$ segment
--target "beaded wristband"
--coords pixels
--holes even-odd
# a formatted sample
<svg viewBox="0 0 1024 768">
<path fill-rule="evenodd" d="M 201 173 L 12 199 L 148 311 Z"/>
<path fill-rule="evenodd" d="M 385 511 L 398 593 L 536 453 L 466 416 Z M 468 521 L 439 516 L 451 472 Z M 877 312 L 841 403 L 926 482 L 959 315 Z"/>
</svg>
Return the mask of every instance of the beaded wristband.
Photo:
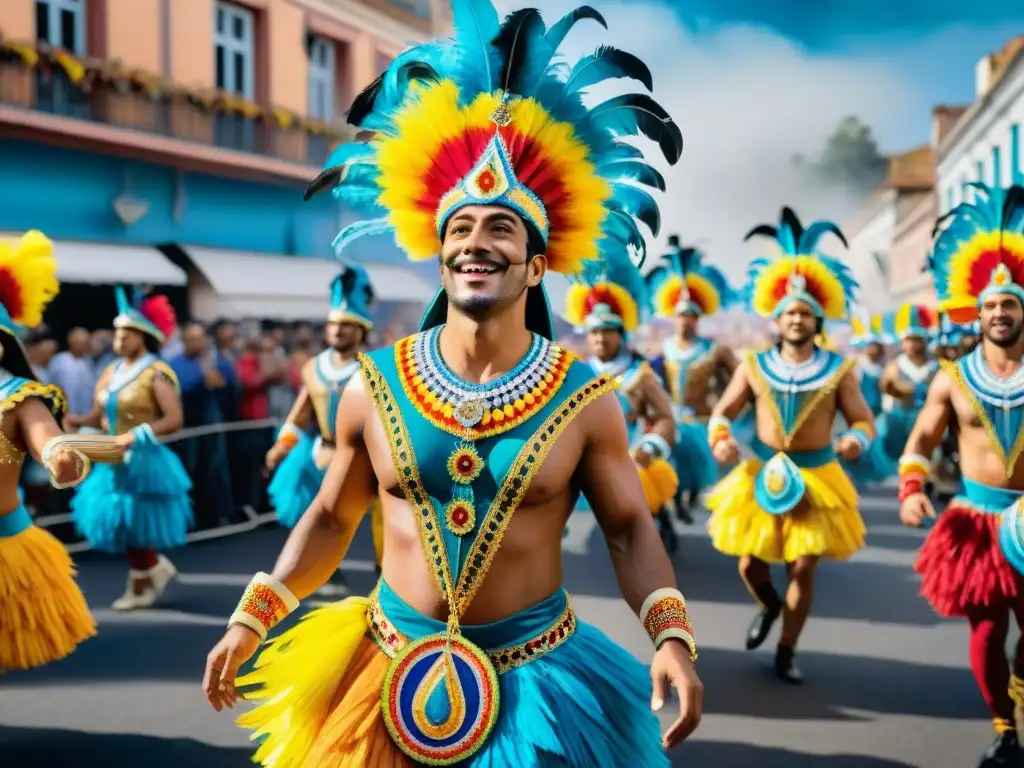
<svg viewBox="0 0 1024 768">
<path fill-rule="evenodd" d="M 644 436 L 639 447 L 648 454 L 654 458 L 659 458 L 663 459 L 667 458 L 671 455 L 672 451 L 671 447 L 665 439 L 659 435 L 651 433 Z"/>
<path fill-rule="evenodd" d="M 667 640 L 673 638 L 680 640 L 688 647 L 691 662 L 696 662 L 698 655 L 692 626 L 686 607 L 685 598 L 679 590 L 671 588 L 663 588 L 654 591 L 645 601 L 641 609 L 641 622 L 657 649 Z"/>
<path fill-rule="evenodd" d="M 270 630 L 278 623 L 298 607 L 299 601 L 285 585 L 268 574 L 261 572 L 256 574 L 245 590 L 235 610 L 229 619 L 228 626 L 239 624 L 244 625 L 258 634 L 261 640 L 265 640 Z"/>
<path fill-rule="evenodd" d="M 278 434 L 277 443 L 283 445 L 289 450 L 293 448 L 298 444 L 300 437 L 298 430 L 292 423 L 285 423 Z"/>
<path fill-rule="evenodd" d="M 731 422 L 727 419 L 721 416 L 712 416 L 708 422 L 708 439 L 709 443 L 712 448 L 718 443 L 732 438 L 731 427 Z"/>
<path fill-rule="evenodd" d="M 851 437 L 857 441 L 861 446 L 862 454 L 867 452 L 873 442 L 875 435 L 873 426 L 868 422 L 861 421 L 853 423 L 850 427 L 843 435 L 844 438 Z"/>
<path fill-rule="evenodd" d="M 899 474 L 901 477 L 905 475 L 916 475 L 926 479 L 931 473 L 931 462 L 927 457 L 917 454 L 909 454 L 901 456 L 898 463 Z"/>
</svg>

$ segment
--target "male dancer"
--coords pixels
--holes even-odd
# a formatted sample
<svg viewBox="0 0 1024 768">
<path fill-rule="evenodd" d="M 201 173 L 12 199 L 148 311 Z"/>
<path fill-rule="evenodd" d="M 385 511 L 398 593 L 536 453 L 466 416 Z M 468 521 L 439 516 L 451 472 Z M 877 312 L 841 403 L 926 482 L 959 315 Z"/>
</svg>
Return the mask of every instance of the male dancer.
<svg viewBox="0 0 1024 768">
<path fill-rule="evenodd" d="M 650 511 L 658 517 L 662 538 L 671 553 L 676 547 L 676 536 L 666 512 L 666 506 L 676 493 L 678 478 L 671 462 L 676 434 L 671 400 L 657 375 L 643 355 L 630 348 L 627 337 L 640 325 L 645 302 L 645 284 L 631 258 L 618 252 L 609 253 L 597 279 L 578 279 L 567 293 L 565 319 L 586 331 L 586 339 L 590 354 L 588 361 L 594 371 L 618 382 L 620 400 L 628 426 L 628 440 L 633 451 Z M 579 505 L 587 510 L 590 503 L 584 498 Z"/>
<path fill-rule="evenodd" d="M 952 499 L 927 535 L 915 567 L 922 578 L 922 594 L 940 616 L 966 618 L 970 627 L 970 664 L 979 688 L 992 716 L 997 738 L 979 760 L 981 768 L 1022 764 L 1010 689 L 1021 690 L 1024 673 L 1024 643 L 1017 643 L 1012 675 L 1004 653 L 1011 614 L 1020 625 L 1024 610 L 1020 579 L 999 549 L 1000 515 L 1024 493 L 1024 464 L 1019 460 L 1021 427 L 1024 416 L 1024 225 L 1024 187 L 1002 190 L 976 185 L 975 202 L 959 205 L 935 240 L 933 274 L 941 310 L 959 315 L 978 313 L 983 340 L 973 352 L 956 362 L 945 361 L 931 385 L 900 462 L 900 519 L 907 526 L 920 526 L 936 514 L 924 490 L 931 466 L 931 456 L 949 426 L 956 426 L 964 493 Z"/>
<path fill-rule="evenodd" d="M 695 648 L 682 596 L 644 500 L 613 382 L 550 343 L 553 322 L 541 280 L 547 267 L 574 275 L 604 239 L 640 245 L 631 209 L 656 223 L 656 204 L 636 187 L 618 191 L 616 178 L 652 178 L 638 161 L 616 170 L 612 157 L 638 158 L 636 149 L 618 140 L 639 108 L 637 129 L 656 138 L 671 163 L 681 151 L 679 130 L 660 106 L 647 96 L 614 97 L 610 105 L 587 108 L 554 53 L 574 19 L 598 15 L 588 7 L 546 31 L 536 9 L 519 10 L 500 25 L 496 10 L 483 0 L 453 2 L 455 39 L 408 50 L 352 107 L 349 120 L 380 131 L 365 144 L 343 145 L 314 189 L 333 185 L 340 202 L 378 200 L 387 206 L 387 221 L 361 222 L 340 237 L 391 231 L 412 259 L 440 254 L 441 289 L 424 318 L 423 332 L 362 358 L 361 376 L 347 386 L 336 432 L 337 448 L 320 495 L 295 527 L 272 576 L 258 575 L 246 591 L 227 632 L 209 656 L 203 688 L 216 709 L 236 701 L 235 674 L 276 621 L 327 580 L 348 546 L 357 523 L 377 494 L 383 502 L 386 558 L 383 578 L 370 599 L 352 598 L 312 614 L 262 654 L 257 670 L 239 684 L 260 683 L 265 703 L 240 721 L 263 735 L 256 758 L 266 764 L 333 766 L 465 765 L 668 766 L 663 749 L 684 739 L 699 721 L 701 687 L 693 667 Z M 653 701 L 644 667 L 593 628 L 577 620 L 561 584 L 560 534 L 581 490 L 592 502 L 627 599 L 655 639 Z M 668 682 L 681 694 L 682 714 L 661 740 L 651 707 L 661 708 Z M 631 75 L 649 83 L 647 67 L 629 56 Z M 602 111 L 620 103 L 613 120 Z"/>
<path fill-rule="evenodd" d="M 335 449 L 334 432 L 341 395 L 346 384 L 359 370 L 358 354 L 372 326 L 369 310 L 375 296 L 366 271 L 355 265 L 346 265 L 332 283 L 332 307 L 325 326 L 325 339 L 329 347 L 304 365 L 300 375 L 302 387 L 275 443 L 267 453 L 265 461 L 268 469 L 276 472 L 268 490 L 280 524 L 292 529 L 317 495 Z M 382 532 L 380 506 L 375 503 L 371 513 L 372 530 L 378 569 L 382 560 Z M 331 578 L 332 591 L 347 594 L 348 589 L 339 569 Z M 317 440 L 311 440 L 306 430 L 314 420 L 319 433 Z"/>
<path fill-rule="evenodd" d="M 882 379 L 885 368 L 885 345 L 892 343 L 892 338 L 883 331 L 883 318 L 879 315 L 872 316 L 864 312 L 858 312 L 850 319 L 854 334 L 850 341 L 850 346 L 859 352 L 854 372 L 859 381 L 861 392 L 876 421 L 883 410 Z M 858 489 L 874 484 L 895 476 L 895 464 L 886 454 L 882 442 L 876 439 L 866 451 L 854 461 L 842 463 Z"/>
<path fill-rule="evenodd" d="M 661 356 L 652 361 L 654 369 L 666 383 L 672 399 L 678 430 L 674 458 L 679 480 L 675 501 L 677 513 L 688 524 L 694 522 L 689 510 L 701 493 L 718 479 L 718 466 L 708 447 L 707 422 L 713 406 L 739 363 L 732 350 L 698 334 L 699 319 L 712 315 L 734 301 L 734 293 L 719 270 L 703 263 L 702 254 L 694 248 L 681 246 L 677 235 L 669 236 L 670 252 L 663 257 L 664 263 L 647 274 L 647 281 L 654 310 L 658 316 L 676 320 L 676 336 L 664 342 Z"/>
<path fill-rule="evenodd" d="M 709 427 L 709 438 L 715 457 L 724 464 L 738 460 L 738 447 L 729 423 L 749 401 L 755 402 L 757 430 L 752 448 L 756 458 L 744 461 L 714 488 L 705 502 L 712 514 L 708 525 L 714 547 L 725 554 L 739 556 L 739 573 L 761 607 L 745 639 L 748 650 L 760 647 L 780 613 L 784 621 L 775 660 L 776 674 L 789 683 L 800 684 L 803 678 L 795 662 L 795 648 L 811 608 L 815 568 L 820 557 L 846 559 L 863 546 L 865 529 L 857 509 L 857 493 L 836 459 L 855 460 L 869 447 L 873 434 L 872 417 L 852 369 L 856 361 L 817 347 L 814 340 L 827 320 L 841 321 L 847 317 L 855 284 L 842 262 L 816 253 L 817 241 L 829 231 L 846 243 L 838 227 L 825 221 L 813 224 L 805 231 L 792 210 L 784 207 L 779 226 L 761 225 L 746 236 L 767 235 L 776 238 L 783 254 L 775 259 L 756 259 L 751 266 L 750 304 L 754 313 L 774 319 L 780 342 L 768 351 L 746 355 L 714 410 Z M 769 563 L 785 562 L 790 580 L 784 604 L 772 585 Z M 833 444 L 833 426 L 838 409 L 851 428 Z"/>
</svg>

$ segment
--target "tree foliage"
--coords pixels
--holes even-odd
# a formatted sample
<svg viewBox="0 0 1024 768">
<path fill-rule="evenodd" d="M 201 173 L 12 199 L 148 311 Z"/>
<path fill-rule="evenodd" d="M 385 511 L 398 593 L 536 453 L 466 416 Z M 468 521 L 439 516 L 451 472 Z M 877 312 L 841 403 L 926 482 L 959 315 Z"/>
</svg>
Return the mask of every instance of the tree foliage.
<svg viewBox="0 0 1024 768">
<path fill-rule="evenodd" d="M 839 186 L 858 191 L 867 192 L 881 184 L 885 177 L 887 165 L 886 158 L 880 153 L 870 128 L 855 116 L 847 116 L 841 120 L 816 159 L 802 154 L 796 155 L 792 158 L 794 166 L 818 183 L 829 186 Z"/>
</svg>

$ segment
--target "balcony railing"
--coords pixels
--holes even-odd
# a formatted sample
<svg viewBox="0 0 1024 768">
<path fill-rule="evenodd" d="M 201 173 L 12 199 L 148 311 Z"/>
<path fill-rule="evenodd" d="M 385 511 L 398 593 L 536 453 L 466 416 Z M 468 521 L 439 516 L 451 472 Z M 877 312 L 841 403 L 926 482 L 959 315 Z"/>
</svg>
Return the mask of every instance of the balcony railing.
<svg viewBox="0 0 1024 768">
<path fill-rule="evenodd" d="M 0 52 L 0 103 L 60 116 L 126 128 L 167 137 L 320 167 L 335 144 L 351 138 L 347 127 L 325 126 L 311 128 L 312 124 L 281 110 L 264 110 L 221 94 L 196 95 L 182 91 L 152 91 L 135 82 L 121 82 L 108 78 L 84 78 L 72 68 L 73 77 L 63 66 L 46 66 L 44 61 L 27 62 Z"/>
</svg>

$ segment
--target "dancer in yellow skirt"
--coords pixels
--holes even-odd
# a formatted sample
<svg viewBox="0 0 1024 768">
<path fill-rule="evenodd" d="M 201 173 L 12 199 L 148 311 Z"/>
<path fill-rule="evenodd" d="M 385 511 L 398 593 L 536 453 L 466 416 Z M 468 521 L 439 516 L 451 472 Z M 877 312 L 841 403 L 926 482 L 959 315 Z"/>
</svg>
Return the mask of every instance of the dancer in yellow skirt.
<svg viewBox="0 0 1024 768">
<path fill-rule="evenodd" d="M 784 208 L 779 226 L 759 226 L 746 236 L 768 235 L 776 239 L 782 251 L 780 257 L 753 261 L 748 292 L 752 312 L 775 319 L 779 343 L 765 352 L 747 353 L 715 409 L 709 424 L 709 441 L 716 459 L 724 464 L 738 459 L 738 447 L 731 433 L 731 421 L 749 401 L 754 400 L 757 426 L 752 448 L 755 458 L 742 462 L 713 489 L 705 502 L 712 515 L 708 527 L 716 550 L 740 558 L 739 573 L 761 607 L 745 638 L 748 650 L 763 644 L 775 620 L 782 614 L 783 628 L 776 655 L 776 671 L 783 680 L 797 684 L 803 681 L 793 651 L 811 608 L 815 567 L 820 557 L 845 559 L 863 546 L 865 529 L 857 509 L 857 493 L 836 459 L 855 460 L 869 447 L 873 435 L 872 414 L 862 395 L 853 369 L 855 360 L 821 348 L 814 342 L 825 321 L 846 319 L 856 284 L 843 264 L 815 252 L 820 237 L 830 232 L 846 243 L 839 228 L 828 222 L 815 222 L 806 231 L 790 209 Z M 790 583 L 784 600 L 775 592 L 768 563 L 786 563 Z M 851 428 L 833 445 L 833 425 L 838 409 Z"/>
<path fill-rule="evenodd" d="M 40 666 L 67 656 L 82 642 L 95 634 L 95 625 L 84 598 L 74 580 L 74 568 L 65 547 L 48 532 L 34 525 L 19 496 L 18 485 L 23 457 L 28 451 L 48 470 L 52 484 L 60 489 L 77 485 L 88 473 L 92 463 L 83 451 L 66 445 L 59 424 L 65 412 L 65 397 L 57 387 L 36 381 L 25 350 L 16 334 L 15 324 L 32 328 L 41 322 L 43 308 L 59 292 L 52 243 L 40 233 L 32 230 L 15 243 L 0 241 L 0 450 L 0 672 Z M 116 459 L 122 451 L 111 442 L 107 445 L 109 459 Z"/>
</svg>

